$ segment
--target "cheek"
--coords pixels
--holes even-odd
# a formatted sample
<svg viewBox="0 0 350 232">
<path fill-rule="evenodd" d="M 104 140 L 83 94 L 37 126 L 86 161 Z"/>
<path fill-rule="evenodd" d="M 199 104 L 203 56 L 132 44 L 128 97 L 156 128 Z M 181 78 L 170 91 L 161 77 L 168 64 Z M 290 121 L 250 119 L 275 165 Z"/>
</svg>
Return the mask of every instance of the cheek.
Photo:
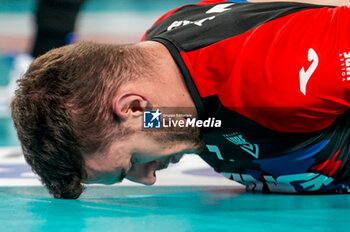
<svg viewBox="0 0 350 232">
<path fill-rule="evenodd" d="M 102 176 L 99 182 L 100 184 L 111 185 L 117 183 L 119 179 L 119 174 L 117 173 L 106 173 L 106 174 Z"/>
<path fill-rule="evenodd" d="M 109 185 L 117 183 L 119 179 L 119 173 L 117 172 L 100 172 L 94 174 L 94 177 L 91 176 L 87 182 L 89 184 L 102 184 Z"/>
<path fill-rule="evenodd" d="M 158 159 L 162 157 L 153 153 L 148 153 L 144 152 L 140 153 L 139 152 L 135 152 L 134 154 L 133 152 L 132 159 L 134 164 L 139 165 L 148 163 Z"/>
</svg>

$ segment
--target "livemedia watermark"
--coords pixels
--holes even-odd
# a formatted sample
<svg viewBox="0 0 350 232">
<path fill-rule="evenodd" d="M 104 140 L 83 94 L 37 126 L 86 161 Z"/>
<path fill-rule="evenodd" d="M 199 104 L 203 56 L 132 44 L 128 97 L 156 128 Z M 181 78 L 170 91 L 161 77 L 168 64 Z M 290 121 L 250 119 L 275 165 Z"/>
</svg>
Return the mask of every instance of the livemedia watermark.
<svg viewBox="0 0 350 232">
<path fill-rule="evenodd" d="M 182 108 L 170 108 L 172 109 L 166 108 L 167 109 L 161 108 L 163 109 L 159 109 L 147 111 L 143 111 L 143 129 L 156 129 L 179 128 L 193 127 L 202 128 L 216 128 L 221 127 L 222 121 L 212 117 L 205 119 L 198 119 L 196 115 L 192 109 Z"/>
</svg>

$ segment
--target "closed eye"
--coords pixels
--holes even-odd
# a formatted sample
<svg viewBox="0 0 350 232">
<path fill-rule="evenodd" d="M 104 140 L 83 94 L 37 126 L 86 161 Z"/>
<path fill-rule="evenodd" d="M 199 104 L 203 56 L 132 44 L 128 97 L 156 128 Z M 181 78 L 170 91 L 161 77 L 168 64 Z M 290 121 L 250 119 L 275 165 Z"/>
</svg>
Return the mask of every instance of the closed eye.
<svg viewBox="0 0 350 232">
<path fill-rule="evenodd" d="M 127 173 L 125 169 L 123 169 L 119 177 L 118 182 L 122 182 L 124 178 L 125 178 Z"/>
<path fill-rule="evenodd" d="M 134 161 L 132 160 L 130 160 L 130 168 L 129 166 L 128 170 L 124 169 L 122 171 L 118 180 L 118 182 L 122 182 L 123 180 L 127 175 L 128 171 L 131 170 L 134 164 Z"/>
</svg>

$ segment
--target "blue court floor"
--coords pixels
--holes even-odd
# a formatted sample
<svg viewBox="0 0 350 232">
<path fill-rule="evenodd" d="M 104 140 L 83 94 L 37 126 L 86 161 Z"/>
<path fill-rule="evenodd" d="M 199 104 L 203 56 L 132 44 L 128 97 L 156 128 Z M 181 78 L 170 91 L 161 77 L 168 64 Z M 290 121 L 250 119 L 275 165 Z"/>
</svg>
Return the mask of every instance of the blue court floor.
<svg viewBox="0 0 350 232">
<path fill-rule="evenodd" d="M 147 232 L 170 231 L 182 232 L 197 231 L 226 231 L 249 232 L 265 231 L 292 232 L 318 232 L 349 231 L 350 227 L 349 219 L 350 211 L 350 195 L 306 196 L 284 195 L 270 195 L 246 193 L 240 188 L 224 186 L 208 187 L 189 187 L 179 186 L 143 187 L 132 186 L 128 187 L 90 187 L 86 193 L 78 200 L 64 200 L 52 199 L 42 187 L 0 187 L 0 217 L 2 232 L 19 231 L 48 231 L 52 232 L 59 231 L 85 232 L 92 231 L 143 231 Z"/>
</svg>

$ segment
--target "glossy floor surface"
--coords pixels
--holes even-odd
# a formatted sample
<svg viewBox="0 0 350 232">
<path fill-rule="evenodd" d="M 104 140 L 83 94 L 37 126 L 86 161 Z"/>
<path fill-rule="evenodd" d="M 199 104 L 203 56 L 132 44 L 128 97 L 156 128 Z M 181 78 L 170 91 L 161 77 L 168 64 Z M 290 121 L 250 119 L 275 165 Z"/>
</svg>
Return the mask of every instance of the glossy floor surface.
<svg viewBox="0 0 350 232">
<path fill-rule="evenodd" d="M 64 200 L 52 199 L 42 187 L 0 187 L 0 213 L 2 231 L 28 231 L 126 231 L 232 231 L 246 232 L 267 231 L 303 231 L 307 232 L 334 231 L 349 231 L 350 195 L 306 196 L 284 195 L 270 195 L 246 193 L 240 188 L 224 186 L 208 187 L 184 187 L 180 186 L 172 187 L 135 187 L 90 187 L 84 195 L 78 200 Z"/>
</svg>

